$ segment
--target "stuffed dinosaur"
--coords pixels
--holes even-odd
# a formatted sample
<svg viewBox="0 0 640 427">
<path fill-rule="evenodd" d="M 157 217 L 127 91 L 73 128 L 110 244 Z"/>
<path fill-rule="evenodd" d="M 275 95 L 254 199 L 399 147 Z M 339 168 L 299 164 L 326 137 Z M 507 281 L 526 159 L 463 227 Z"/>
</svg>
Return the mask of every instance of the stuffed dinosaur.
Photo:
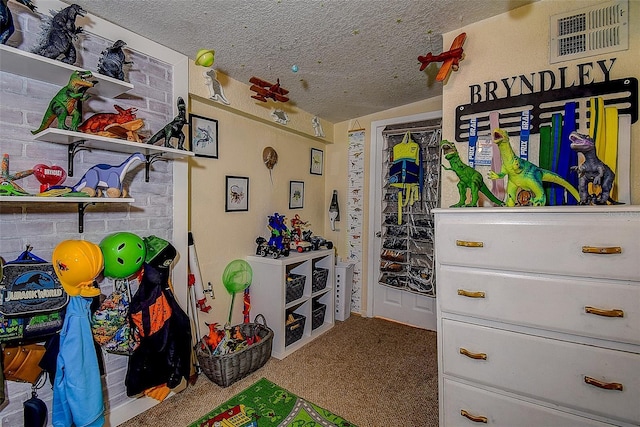
<svg viewBox="0 0 640 427">
<path fill-rule="evenodd" d="M 543 182 L 549 182 L 558 184 L 567 189 L 576 200 L 581 200 L 578 191 L 568 182 L 559 175 L 551 171 L 539 167 L 528 161 L 516 156 L 510 143 L 507 131 L 498 128 L 493 131 L 493 141 L 498 147 L 500 154 L 502 165 L 500 173 L 489 171 L 489 179 L 499 179 L 508 176 L 506 205 L 511 207 L 516 205 L 518 187 L 530 191 L 533 195 L 531 200 L 532 206 L 544 206 L 546 203 L 546 197 L 543 186 Z"/>
<path fill-rule="evenodd" d="M 443 163 L 442 165 L 443 169 L 452 171 L 458 176 L 459 180 L 457 185 L 460 198 L 459 202 L 449 207 L 477 207 L 480 192 L 486 196 L 490 201 L 499 206 L 503 206 L 505 204 L 493 194 L 486 185 L 480 172 L 463 163 L 454 144 L 446 140 L 442 140 L 440 144 L 443 151 L 444 158 L 449 161 L 450 167 L 446 167 Z M 467 188 L 471 193 L 471 201 L 465 204 L 467 197 Z"/>
<path fill-rule="evenodd" d="M 97 82 L 88 80 L 93 77 L 91 71 L 82 71 L 78 70 L 73 72 L 70 77 L 68 84 L 59 90 L 50 102 L 48 107 L 43 117 L 41 125 L 38 129 L 31 131 L 34 135 L 48 128 L 57 118 L 57 127 L 61 129 L 77 131 L 81 121 L 81 112 L 79 106 L 80 103 L 88 99 L 89 95 L 85 91 L 94 86 Z M 72 118 L 70 127 L 66 125 L 66 119 L 70 114 Z"/>
<path fill-rule="evenodd" d="M 602 205 L 607 204 L 618 204 L 620 203 L 610 198 L 610 193 L 615 177 L 614 171 L 596 156 L 596 145 L 592 138 L 574 131 L 569 136 L 571 150 L 584 154 L 585 160 L 581 165 L 572 166 L 571 170 L 576 171 L 579 179 L 579 184 L 580 204 L 590 204 L 592 200 L 596 204 Z M 589 194 L 588 185 L 590 183 L 601 188 L 600 194 L 596 195 Z"/>
</svg>

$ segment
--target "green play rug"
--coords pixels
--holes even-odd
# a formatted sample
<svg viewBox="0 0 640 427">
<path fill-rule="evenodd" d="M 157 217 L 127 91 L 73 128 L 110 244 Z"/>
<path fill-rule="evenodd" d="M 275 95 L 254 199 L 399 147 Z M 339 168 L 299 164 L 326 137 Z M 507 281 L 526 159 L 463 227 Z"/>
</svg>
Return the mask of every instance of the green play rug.
<svg viewBox="0 0 640 427">
<path fill-rule="evenodd" d="M 244 427 L 248 426 L 269 427 L 301 426 L 308 427 L 355 427 L 355 425 L 348 422 L 342 418 L 316 405 L 305 400 L 265 379 L 262 378 L 255 383 L 195 422 L 188 427 L 214 427 L 214 418 L 228 415 L 224 422 L 220 422 L 220 426 L 227 427 Z M 245 413 L 238 413 L 241 409 Z"/>
</svg>

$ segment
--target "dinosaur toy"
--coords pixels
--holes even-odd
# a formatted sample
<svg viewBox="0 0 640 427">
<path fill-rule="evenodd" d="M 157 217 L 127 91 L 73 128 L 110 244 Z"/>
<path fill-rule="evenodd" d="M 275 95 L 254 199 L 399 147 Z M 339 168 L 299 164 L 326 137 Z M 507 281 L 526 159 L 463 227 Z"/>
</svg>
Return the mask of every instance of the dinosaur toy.
<svg viewBox="0 0 640 427">
<path fill-rule="evenodd" d="M 485 184 L 481 173 L 469 166 L 463 163 L 455 145 L 447 140 L 442 140 L 440 144 L 445 158 L 449 161 L 450 167 L 446 167 L 443 163 L 442 165 L 443 169 L 453 171 L 459 179 L 457 186 L 460 197 L 459 202 L 449 207 L 477 207 L 480 192 L 485 195 L 490 201 L 499 206 L 503 206 L 505 204 L 496 197 Z M 471 193 L 471 201 L 465 204 L 467 197 L 467 188 Z"/>
<path fill-rule="evenodd" d="M 34 135 L 48 128 L 57 118 L 57 127 L 61 129 L 77 131 L 81 121 L 80 103 L 88 99 L 89 95 L 86 94 L 86 90 L 94 86 L 98 82 L 88 80 L 93 77 L 92 72 L 79 70 L 73 72 L 70 77 L 68 84 L 59 90 L 50 102 L 48 107 L 44 115 L 41 125 L 38 129 L 31 131 Z M 71 127 L 66 126 L 66 119 L 71 114 Z"/>
<path fill-rule="evenodd" d="M 182 130 L 183 126 L 188 123 L 186 116 L 186 105 L 182 97 L 178 97 L 177 104 L 178 110 L 178 114 L 171 122 L 166 125 L 149 139 L 147 143 L 154 145 L 163 138 L 164 140 L 164 147 L 172 147 L 170 141 L 173 136 L 178 139 L 177 149 L 184 150 L 184 146 L 185 136 Z"/>
<path fill-rule="evenodd" d="M 137 109 L 132 107 L 132 108 L 125 109 L 117 105 L 113 105 L 117 113 L 98 113 L 93 115 L 82 123 L 78 128 L 79 132 L 92 133 L 96 134 L 105 130 L 108 125 L 116 123 L 119 124 L 125 123 L 136 120 L 136 115 Z"/>
<path fill-rule="evenodd" d="M 87 194 L 91 197 L 102 197 L 102 189 L 106 190 L 106 196 L 112 198 L 127 197 L 127 192 L 123 187 L 123 183 L 124 177 L 130 168 L 139 162 L 146 162 L 145 156 L 140 153 L 135 153 L 130 156 L 122 163 L 116 166 L 104 164 L 98 164 L 90 168 L 83 176 L 78 183 L 71 187 L 72 192 L 82 192 Z"/>
<path fill-rule="evenodd" d="M 533 206 L 544 206 L 546 203 L 546 197 L 543 186 L 543 182 L 550 182 L 560 185 L 569 191 L 572 196 L 579 200 L 579 195 L 577 190 L 568 182 L 556 173 L 539 167 L 528 161 L 516 156 L 510 144 L 508 133 L 502 129 L 496 128 L 493 132 L 493 141 L 498 147 L 500 154 L 502 164 L 500 174 L 493 171 L 489 171 L 489 178 L 494 180 L 508 176 L 506 205 L 511 207 L 516 205 L 518 187 L 532 192 L 531 202 Z"/>
<path fill-rule="evenodd" d="M 65 63 L 73 65 L 76 61 L 77 55 L 76 49 L 73 42 L 77 37 L 83 31 L 82 27 L 76 27 L 75 21 L 78 16 L 85 16 L 86 12 L 83 8 L 76 4 L 73 4 L 54 14 L 49 23 L 45 23 L 40 44 L 31 51 L 34 53 L 52 59 L 60 60 Z"/>
<path fill-rule="evenodd" d="M 11 11 L 7 6 L 8 0 L 0 0 L 0 43 L 5 44 L 14 32 L 15 28 Z M 32 11 L 35 12 L 36 6 L 29 0 L 15 0 L 19 3 L 27 7 Z"/>
<path fill-rule="evenodd" d="M 582 164 L 571 167 L 571 170 L 577 172 L 579 181 L 578 186 L 578 191 L 580 196 L 579 201 L 582 205 L 593 203 L 600 205 L 608 204 L 622 204 L 610 198 L 610 193 L 615 179 L 615 175 L 611 168 L 596 156 L 596 145 L 592 138 L 574 131 L 569 134 L 570 145 L 571 149 L 584 155 L 585 160 Z M 590 183 L 601 188 L 600 194 L 589 194 L 588 185 Z"/>
<path fill-rule="evenodd" d="M 123 66 L 127 64 L 133 64 L 133 61 L 126 61 L 125 55 L 122 49 L 127 44 L 121 40 L 117 40 L 112 46 L 106 49 L 101 52 L 101 57 L 98 62 L 98 67 L 97 69 L 98 73 L 120 80 L 124 81 L 124 75 Z"/>
<path fill-rule="evenodd" d="M 11 174 L 9 172 L 9 154 L 4 153 L 2 158 L 1 167 L 0 184 L 4 191 L 0 191 L 0 195 L 25 195 L 28 193 L 14 181 L 34 174 L 34 170 L 30 169 Z"/>
</svg>

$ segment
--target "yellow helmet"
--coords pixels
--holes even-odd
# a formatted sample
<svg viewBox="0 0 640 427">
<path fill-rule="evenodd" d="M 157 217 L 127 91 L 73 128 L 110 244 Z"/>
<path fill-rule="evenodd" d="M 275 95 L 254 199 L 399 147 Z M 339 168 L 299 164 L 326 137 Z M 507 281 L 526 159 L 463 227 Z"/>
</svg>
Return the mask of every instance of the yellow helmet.
<svg viewBox="0 0 640 427">
<path fill-rule="evenodd" d="M 52 258 L 52 263 L 55 271 L 65 291 L 71 296 L 95 297 L 100 294 L 100 290 L 92 285 L 95 279 L 103 269 L 103 256 L 99 246 L 91 242 L 80 240 L 66 240 L 59 243 L 53 251 Z"/>
</svg>

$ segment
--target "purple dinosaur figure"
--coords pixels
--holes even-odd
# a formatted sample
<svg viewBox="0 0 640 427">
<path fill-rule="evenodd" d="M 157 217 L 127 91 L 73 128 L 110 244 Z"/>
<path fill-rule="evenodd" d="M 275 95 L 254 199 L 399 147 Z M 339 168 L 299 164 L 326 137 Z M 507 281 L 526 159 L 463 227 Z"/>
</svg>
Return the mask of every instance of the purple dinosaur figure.
<svg viewBox="0 0 640 427">
<path fill-rule="evenodd" d="M 84 175 L 77 184 L 72 187 L 72 191 L 86 193 L 91 197 L 101 197 L 101 193 L 102 189 L 106 189 L 106 195 L 110 198 L 127 197 L 127 191 L 123 188 L 122 183 L 125 175 L 130 168 L 139 162 L 146 162 L 145 156 L 140 153 L 134 153 L 122 163 L 116 166 L 104 164 L 98 164 L 90 168 Z"/>
</svg>

